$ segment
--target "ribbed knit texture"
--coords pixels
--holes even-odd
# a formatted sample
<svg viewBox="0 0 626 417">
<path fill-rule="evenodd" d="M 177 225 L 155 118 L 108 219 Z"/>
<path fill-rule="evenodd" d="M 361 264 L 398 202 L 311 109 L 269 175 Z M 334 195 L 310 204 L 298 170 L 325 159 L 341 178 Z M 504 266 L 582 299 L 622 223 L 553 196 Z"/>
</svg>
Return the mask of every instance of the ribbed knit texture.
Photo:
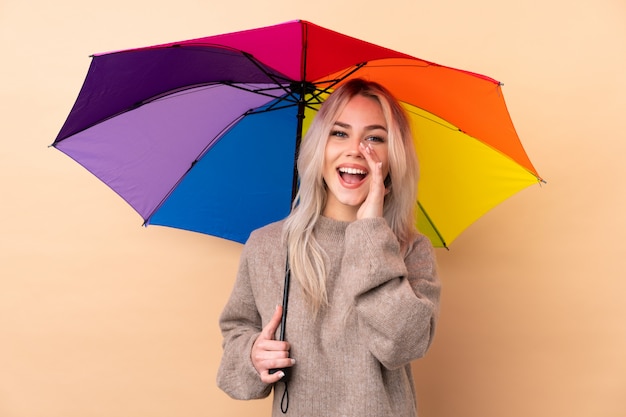
<svg viewBox="0 0 626 417">
<path fill-rule="evenodd" d="M 287 416 L 308 417 L 334 416 L 359 417 L 416 417 L 416 403 L 410 362 L 423 356 L 431 343 L 439 308 L 440 287 L 432 247 L 428 239 L 420 235 L 415 240 L 408 255 L 403 258 L 396 238 L 383 218 L 341 222 L 322 217 L 316 226 L 315 235 L 327 255 L 329 305 L 314 317 L 307 306 L 298 282 L 292 277 L 285 338 L 291 343 L 291 357 L 296 358 L 296 365 L 289 369 L 289 406 Z M 281 241 L 282 221 L 254 231 L 244 248 L 234 289 L 220 318 L 224 351 L 217 378 L 219 387 L 235 399 L 262 398 L 270 394 L 272 387 L 262 383 L 250 359 L 251 345 L 282 301 L 286 248 Z M 273 417 L 282 416 L 280 405 L 284 385 L 278 382 L 274 398 Z"/>
</svg>

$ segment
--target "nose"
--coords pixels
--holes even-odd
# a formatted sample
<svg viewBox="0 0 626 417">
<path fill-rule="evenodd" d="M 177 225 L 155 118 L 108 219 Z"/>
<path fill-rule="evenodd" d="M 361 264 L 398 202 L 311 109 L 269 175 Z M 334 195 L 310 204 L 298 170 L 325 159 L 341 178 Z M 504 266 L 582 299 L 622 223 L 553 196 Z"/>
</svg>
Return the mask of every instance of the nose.
<svg viewBox="0 0 626 417">
<path fill-rule="evenodd" d="M 363 141 L 361 139 L 357 137 L 353 137 L 348 140 L 346 145 L 347 147 L 347 154 L 350 156 L 359 157 L 363 157 L 362 151 L 360 147 L 361 142 Z"/>
</svg>

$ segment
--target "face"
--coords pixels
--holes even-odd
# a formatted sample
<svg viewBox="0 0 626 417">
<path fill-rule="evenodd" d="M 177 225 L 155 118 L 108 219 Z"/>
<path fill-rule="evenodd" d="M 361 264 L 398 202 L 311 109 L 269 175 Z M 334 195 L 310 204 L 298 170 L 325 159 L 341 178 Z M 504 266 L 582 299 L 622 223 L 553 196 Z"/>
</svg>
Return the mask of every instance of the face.
<svg viewBox="0 0 626 417">
<path fill-rule="evenodd" d="M 323 177 L 327 186 L 328 196 L 327 201 L 323 214 L 327 217 L 345 221 L 355 220 L 358 209 L 365 200 L 369 192 L 371 168 L 364 156 L 364 151 L 359 145 L 371 146 L 372 153 L 375 160 L 382 162 L 383 178 L 387 177 L 389 171 L 388 156 L 388 135 L 387 125 L 379 103 L 375 99 L 358 95 L 349 101 L 339 116 L 330 133 L 325 149 Z"/>
</svg>

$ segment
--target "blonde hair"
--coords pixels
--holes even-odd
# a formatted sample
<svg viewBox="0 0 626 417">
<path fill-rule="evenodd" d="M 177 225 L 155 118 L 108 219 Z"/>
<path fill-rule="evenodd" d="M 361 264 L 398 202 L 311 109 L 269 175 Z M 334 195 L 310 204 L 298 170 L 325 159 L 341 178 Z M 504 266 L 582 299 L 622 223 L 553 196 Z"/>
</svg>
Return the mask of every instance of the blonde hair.
<svg viewBox="0 0 626 417">
<path fill-rule="evenodd" d="M 284 234 L 287 244 L 292 277 L 298 280 L 314 313 L 327 305 L 325 253 L 316 240 L 312 231 L 324 208 L 327 198 L 327 191 L 322 175 L 326 144 L 332 128 L 344 108 L 353 97 L 359 95 L 375 99 L 380 104 L 388 129 L 388 141 L 389 177 L 391 181 L 391 188 L 384 201 L 383 215 L 397 237 L 402 249 L 406 251 L 415 233 L 415 213 L 417 198 L 418 164 L 413 144 L 413 137 L 408 119 L 404 110 L 390 92 L 377 83 L 353 78 L 334 91 L 322 105 L 301 144 L 297 164 L 300 184 L 291 213 L 286 220 Z"/>
</svg>

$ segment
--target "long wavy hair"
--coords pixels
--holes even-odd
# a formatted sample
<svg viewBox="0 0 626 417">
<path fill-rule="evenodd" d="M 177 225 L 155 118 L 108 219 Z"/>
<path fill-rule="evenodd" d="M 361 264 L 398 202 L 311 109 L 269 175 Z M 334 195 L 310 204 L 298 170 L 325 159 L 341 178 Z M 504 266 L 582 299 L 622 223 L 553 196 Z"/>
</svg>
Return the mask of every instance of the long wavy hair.
<svg viewBox="0 0 626 417">
<path fill-rule="evenodd" d="M 414 149 L 412 132 L 406 113 L 399 103 L 387 89 L 377 83 L 360 79 L 354 79 L 347 82 L 334 91 L 322 105 L 302 141 L 297 162 L 300 183 L 291 214 L 287 217 L 284 230 L 292 276 L 299 282 L 314 314 L 328 304 L 326 285 L 327 271 L 325 261 L 326 255 L 316 240 L 313 230 L 325 206 L 327 199 L 327 189 L 322 176 L 326 143 L 333 127 L 341 112 L 352 98 L 359 95 L 375 99 L 380 104 L 388 129 L 388 145 L 389 175 L 386 181 L 391 187 L 384 200 L 383 215 L 398 239 L 402 250 L 406 251 L 416 233 L 415 216 L 417 197 L 418 163 Z"/>
</svg>

